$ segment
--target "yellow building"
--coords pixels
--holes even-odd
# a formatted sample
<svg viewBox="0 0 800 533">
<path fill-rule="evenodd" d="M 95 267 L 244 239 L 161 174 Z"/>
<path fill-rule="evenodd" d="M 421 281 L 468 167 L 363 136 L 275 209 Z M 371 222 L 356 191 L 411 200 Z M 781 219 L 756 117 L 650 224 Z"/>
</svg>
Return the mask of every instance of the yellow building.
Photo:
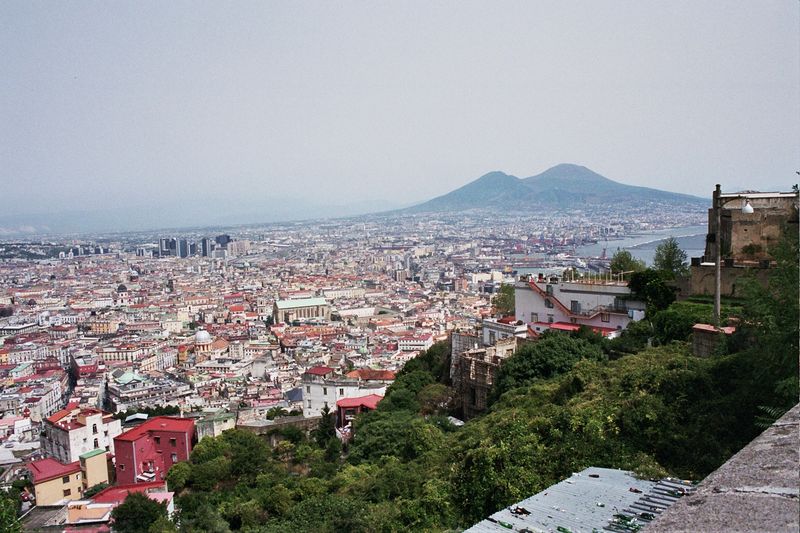
<svg viewBox="0 0 800 533">
<path fill-rule="evenodd" d="M 51 458 L 46 458 L 28 464 L 28 469 L 32 475 L 37 506 L 57 505 L 72 500 L 80 499 L 84 490 L 83 483 L 83 475 L 81 469 L 81 465 L 79 461 L 67 464 L 63 464 Z"/>
<path fill-rule="evenodd" d="M 85 490 L 101 483 L 109 483 L 109 478 L 106 451 L 102 449 L 96 449 L 80 456 L 78 461 L 71 463 L 65 464 L 51 458 L 42 459 L 28 464 L 28 469 L 32 476 L 36 501 L 37 506 L 61 505 L 68 501 L 82 499 Z"/>
<path fill-rule="evenodd" d="M 96 449 L 79 456 L 79 461 L 83 478 L 83 491 L 102 483 L 109 484 L 109 473 L 107 456 L 107 452 L 103 449 Z"/>
</svg>

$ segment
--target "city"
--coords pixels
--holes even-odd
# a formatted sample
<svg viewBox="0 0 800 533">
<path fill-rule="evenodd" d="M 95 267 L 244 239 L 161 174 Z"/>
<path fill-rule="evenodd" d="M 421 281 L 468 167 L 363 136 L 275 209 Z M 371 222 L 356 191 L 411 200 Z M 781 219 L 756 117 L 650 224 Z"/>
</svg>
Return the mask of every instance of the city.
<svg viewBox="0 0 800 533">
<path fill-rule="evenodd" d="M 417 533 L 619 533 L 800 531 L 800 155 L 800 4 L 786 0 L 754 3 L 560 0 L 345 2 L 211 1 L 129 2 L 7 0 L 0 5 L 0 323 L 0 533 Z"/>
</svg>

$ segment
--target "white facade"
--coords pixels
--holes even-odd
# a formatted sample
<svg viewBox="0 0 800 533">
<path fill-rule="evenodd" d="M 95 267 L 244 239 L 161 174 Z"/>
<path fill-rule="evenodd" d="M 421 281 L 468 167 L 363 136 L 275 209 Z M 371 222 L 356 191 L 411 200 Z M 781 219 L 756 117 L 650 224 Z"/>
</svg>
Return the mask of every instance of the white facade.
<svg viewBox="0 0 800 533">
<path fill-rule="evenodd" d="M 303 404 L 303 417 L 309 417 L 320 416 L 325 405 L 329 407 L 330 411 L 336 413 L 336 402 L 342 399 L 366 396 L 372 394 L 384 396 L 388 385 L 381 383 L 370 384 L 354 379 L 340 378 L 328 379 L 322 376 L 304 374 L 302 380 Z"/>
<path fill-rule="evenodd" d="M 55 421 L 48 420 L 44 422 L 41 440 L 42 449 L 46 455 L 54 458 L 64 463 L 70 463 L 78 460 L 80 455 L 96 449 L 102 449 L 114 453 L 113 439 L 121 433 L 121 421 L 113 418 L 109 413 L 93 409 L 76 410 Z"/>
<path fill-rule="evenodd" d="M 601 328 L 623 329 L 633 320 L 637 320 L 643 317 L 643 304 L 623 299 L 632 293 L 626 284 L 614 282 L 565 282 L 555 278 L 541 278 L 528 281 L 520 281 L 515 284 L 515 307 L 517 319 L 527 323 L 541 322 L 546 323 L 562 322 Z"/>
</svg>

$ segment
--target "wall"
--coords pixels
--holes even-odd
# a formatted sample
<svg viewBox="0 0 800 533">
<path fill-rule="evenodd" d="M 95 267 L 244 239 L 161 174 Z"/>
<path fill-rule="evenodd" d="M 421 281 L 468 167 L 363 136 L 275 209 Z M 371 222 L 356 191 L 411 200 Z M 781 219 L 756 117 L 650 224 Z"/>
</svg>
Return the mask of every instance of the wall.
<svg viewBox="0 0 800 533">
<path fill-rule="evenodd" d="M 67 475 L 68 481 L 65 483 L 61 477 L 46 481 L 35 485 L 35 494 L 37 506 L 42 506 L 53 505 L 63 500 L 76 500 L 81 499 L 83 487 L 82 474 L 78 472 Z M 64 490 L 70 490 L 70 495 L 64 495 Z"/>
</svg>

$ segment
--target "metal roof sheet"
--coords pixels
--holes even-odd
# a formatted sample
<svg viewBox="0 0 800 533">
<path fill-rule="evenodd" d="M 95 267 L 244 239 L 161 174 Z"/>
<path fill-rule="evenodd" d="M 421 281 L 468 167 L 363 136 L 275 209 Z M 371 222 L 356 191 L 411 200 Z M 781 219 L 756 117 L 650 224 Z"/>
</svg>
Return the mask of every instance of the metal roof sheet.
<svg viewBox="0 0 800 533">
<path fill-rule="evenodd" d="M 668 478 L 659 482 L 637 479 L 631 472 L 605 468 L 590 467 L 530 497 L 493 514 L 488 518 L 467 529 L 465 533 L 489 533 L 497 531 L 583 533 L 606 531 L 614 532 L 637 531 L 684 494 L 693 490 L 691 483 Z"/>
</svg>

